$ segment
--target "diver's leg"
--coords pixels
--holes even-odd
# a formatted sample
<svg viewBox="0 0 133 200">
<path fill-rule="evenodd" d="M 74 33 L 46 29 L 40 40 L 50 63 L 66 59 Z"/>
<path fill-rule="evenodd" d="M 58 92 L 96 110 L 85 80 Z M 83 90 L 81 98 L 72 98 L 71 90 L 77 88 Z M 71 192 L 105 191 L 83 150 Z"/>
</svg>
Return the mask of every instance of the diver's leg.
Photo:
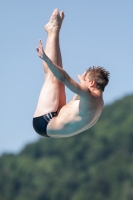
<svg viewBox="0 0 133 200">
<path fill-rule="evenodd" d="M 66 103 L 65 98 L 65 89 L 63 84 L 57 80 L 50 70 L 49 69 L 45 62 L 43 62 L 43 65 L 45 73 L 45 81 L 43 85 L 42 89 L 40 93 L 36 110 L 34 114 L 34 117 L 37 117 L 46 114 L 50 112 L 53 112 L 58 110 Z M 59 43 L 59 33 L 61 26 L 63 20 L 64 14 L 63 12 L 60 13 L 59 14 L 57 9 L 55 9 L 48 23 L 45 27 L 45 31 L 46 30 L 48 34 L 45 48 L 45 52 L 52 61 L 61 67 L 62 67 L 62 63 L 60 50 Z"/>
<path fill-rule="evenodd" d="M 55 9 L 55 15 L 53 14 L 50 19 L 50 21 L 46 24 L 44 28 L 48 34 L 48 35 L 45 47 L 45 52 L 49 57 L 52 61 L 60 67 L 62 68 L 63 67 L 62 62 L 62 58 L 60 49 L 59 38 L 59 33 L 64 17 L 64 13 L 62 10 L 59 14 L 57 9 Z M 66 100 L 65 87 L 63 83 L 59 82 L 60 91 L 59 96 L 59 101 L 58 110 L 63 107 L 66 103 Z M 50 70 L 49 69 L 45 62 L 43 60 L 43 65 L 45 73 L 48 74 L 46 73 Z M 56 17 L 56 21 L 55 19 Z"/>
</svg>

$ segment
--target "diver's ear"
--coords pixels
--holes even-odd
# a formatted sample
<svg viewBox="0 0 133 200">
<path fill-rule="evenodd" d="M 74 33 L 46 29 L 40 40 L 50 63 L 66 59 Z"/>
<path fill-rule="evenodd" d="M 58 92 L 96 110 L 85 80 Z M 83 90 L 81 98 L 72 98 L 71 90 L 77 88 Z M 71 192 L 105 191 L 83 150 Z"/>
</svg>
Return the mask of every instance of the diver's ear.
<svg viewBox="0 0 133 200">
<path fill-rule="evenodd" d="M 90 81 L 90 86 L 93 87 L 95 86 L 95 81 L 93 80 Z"/>
</svg>

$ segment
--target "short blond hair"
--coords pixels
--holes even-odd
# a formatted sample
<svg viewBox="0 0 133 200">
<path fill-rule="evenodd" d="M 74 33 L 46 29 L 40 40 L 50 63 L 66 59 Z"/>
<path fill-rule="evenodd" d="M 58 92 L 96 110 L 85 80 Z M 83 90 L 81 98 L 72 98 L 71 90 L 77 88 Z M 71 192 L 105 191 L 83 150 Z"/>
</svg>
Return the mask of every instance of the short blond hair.
<svg viewBox="0 0 133 200">
<path fill-rule="evenodd" d="M 102 91 L 104 91 L 104 90 L 108 83 L 109 82 L 110 74 L 105 68 L 98 66 L 92 66 L 94 67 L 89 67 L 86 71 L 86 76 L 88 76 L 89 80 L 94 80 L 96 84 L 96 88 Z"/>
</svg>

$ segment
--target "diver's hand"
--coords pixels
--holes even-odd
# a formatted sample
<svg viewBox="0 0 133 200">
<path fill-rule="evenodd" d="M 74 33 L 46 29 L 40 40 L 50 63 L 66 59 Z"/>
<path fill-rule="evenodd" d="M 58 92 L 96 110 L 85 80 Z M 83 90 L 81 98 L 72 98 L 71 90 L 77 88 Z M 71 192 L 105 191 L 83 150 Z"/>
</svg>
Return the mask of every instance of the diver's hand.
<svg viewBox="0 0 133 200">
<path fill-rule="evenodd" d="M 78 75 L 78 79 L 80 83 L 85 81 L 86 71 L 81 75 Z"/>
<path fill-rule="evenodd" d="M 45 60 L 46 59 L 46 55 L 43 49 L 42 40 L 39 40 L 39 44 L 37 48 L 36 46 L 37 53 L 38 51 L 38 55 L 41 59 Z"/>
</svg>

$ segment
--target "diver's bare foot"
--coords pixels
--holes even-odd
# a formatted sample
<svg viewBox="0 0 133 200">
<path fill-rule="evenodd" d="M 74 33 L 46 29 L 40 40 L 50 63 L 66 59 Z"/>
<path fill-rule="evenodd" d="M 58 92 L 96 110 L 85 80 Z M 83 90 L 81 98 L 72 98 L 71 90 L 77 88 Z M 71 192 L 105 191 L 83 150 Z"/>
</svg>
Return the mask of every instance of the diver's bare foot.
<svg viewBox="0 0 133 200">
<path fill-rule="evenodd" d="M 58 9 L 54 9 L 54 12 L 53 12 L 49 21 L 45 26 L 44 29 L 47 30 L 45 31 L 49 33 L 54 32 L 58 32 L 60 30 L 62 22 L 64 18 L 64 13 L 62 10 L 59 14 Z"/>
</svg>

